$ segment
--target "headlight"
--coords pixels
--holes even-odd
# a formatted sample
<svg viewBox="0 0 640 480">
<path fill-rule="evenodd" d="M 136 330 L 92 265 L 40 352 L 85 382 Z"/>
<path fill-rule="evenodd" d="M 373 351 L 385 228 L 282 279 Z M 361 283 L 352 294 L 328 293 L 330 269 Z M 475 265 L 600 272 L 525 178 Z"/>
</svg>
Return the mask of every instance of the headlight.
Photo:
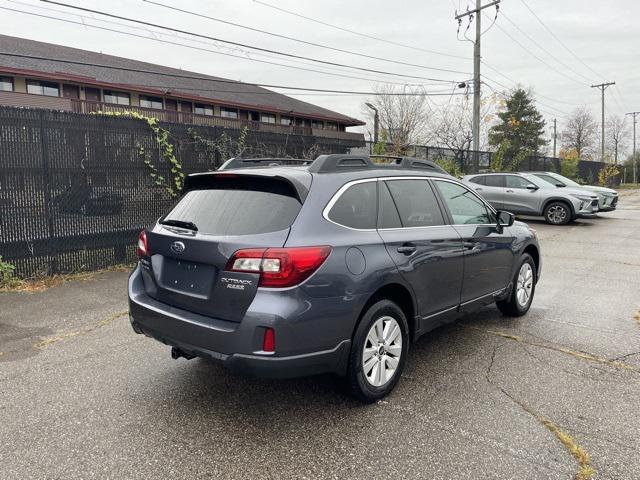
<svg viewBox="0 0 640 480">
<path fill-rule="evenodd" d="M 570 195 L 584 202 L 590 202 L 592 201 L 592 197 L 588 196 L 575 194 L 572 194 Z"/>
</svg>

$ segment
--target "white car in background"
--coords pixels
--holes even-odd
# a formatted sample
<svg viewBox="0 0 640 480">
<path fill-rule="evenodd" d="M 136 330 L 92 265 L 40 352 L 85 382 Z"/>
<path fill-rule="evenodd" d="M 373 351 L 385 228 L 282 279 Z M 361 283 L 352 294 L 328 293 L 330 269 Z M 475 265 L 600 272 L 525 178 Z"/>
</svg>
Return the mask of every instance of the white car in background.
<svg viewBox="0 0 640 480">
<path fill-rule="evenodd" d="M 618 200 L 618 191 L 608 188 L 599 186 L 585 185 L 581 185 L 570 179 L 554 172 L 545 172 L 536 171 L 527 173 L 532 174 L 560 188 L 569 187 L 573 189 L 578 189 L 590 192 L 592 192 L 598 196 L 598 203 L 599 211 L 603 211 L 603 212 L 615 210 Z"/>
</svg>

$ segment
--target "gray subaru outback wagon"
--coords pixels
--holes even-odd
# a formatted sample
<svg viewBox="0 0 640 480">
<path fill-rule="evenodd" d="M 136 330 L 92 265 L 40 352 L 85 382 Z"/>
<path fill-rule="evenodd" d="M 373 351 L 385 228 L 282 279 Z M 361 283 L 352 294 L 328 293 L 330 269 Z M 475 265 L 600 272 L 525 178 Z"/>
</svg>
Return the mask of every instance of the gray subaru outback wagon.
<svg viewBox="0 0 640 480">
<path fill-rule="evenodd" d="M 411 343 L 427 332 L 481 306 L 495 302 L 504 315 L 523 316 L 530 307 L 542 266 L 536 232 L 507 212 L 497 211 L 477 194 L 431 162 L 410 158 L 393 158 L 390 164 L 375 164 L 368 156 L 322 155 L 314 161 L 271 159 L 231 159 L 218 171 L 187 176 L 181 198 L 156 224 L 140 233 L 137 250 L 139 262 L 129 279 L 130 320 L 135 332 L 145 334 L 171 346 L 173 358 L 208 357 L 222 362 L 233 371 L 272 378 L 283 378 L 332 372 L 342 377 L 353 394 L 363 402 L 372 402 L 391 392 L 401 375 Z"/>
</svg>

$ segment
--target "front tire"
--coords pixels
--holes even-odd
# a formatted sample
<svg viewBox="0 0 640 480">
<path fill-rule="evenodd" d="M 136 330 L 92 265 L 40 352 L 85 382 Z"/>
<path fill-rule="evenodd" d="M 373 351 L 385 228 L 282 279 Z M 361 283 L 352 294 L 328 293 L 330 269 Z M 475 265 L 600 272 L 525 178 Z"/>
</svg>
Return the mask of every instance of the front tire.
<svg viewBox="0 0 640 480">
<path fill-rule="evenodd" d="M 395 303 L 388 300 L 380 300 L 367 309 L 357 326 L 350 354 L 348 370 L 346 379 L 349 390 L 357 399 L 364 403 L 372 403 L 382 398 L 392 391 L 401 376 L 406 360 L 409 341 L 409 332 L 407 320 L 403 312 Z"/>
<path fill-rule="evenodd" d="M 531 305 L 534 296 L 536 284 L 536 268 L 535 263 L 529 254 L 524 253 L 521 258 L 514 277 L 512 289 L 507 299 L 496 302 L 497 307 L 504 315 L 516 317 L 525 315 L 528 311 Z"/>
<path fill-rule="evenodd" d="M 564 225 L 568 223 L 572 220 L 572 213 L 571 209 L 567 203 L 558 201 L 549 203 L 545 208 L 544 213 L 545 220 L 550 224 L 555 225 Z"/>
</svg>

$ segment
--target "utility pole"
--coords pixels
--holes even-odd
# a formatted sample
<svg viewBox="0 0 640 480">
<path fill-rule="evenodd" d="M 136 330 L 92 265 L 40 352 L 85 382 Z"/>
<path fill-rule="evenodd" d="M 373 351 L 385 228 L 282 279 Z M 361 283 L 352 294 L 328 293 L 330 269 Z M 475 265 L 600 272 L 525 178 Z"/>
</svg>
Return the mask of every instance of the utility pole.
<svg viewBox="0 0 640 480">
<path fill-rule="evenodd" d="M 481 55 L 481 18 L 483 9 L 496 5 L 496 9 L 501 0 L 495 0 L 483 6 L 481 0 L 476 0 L 476 8 L 472 10 L 468 10 L 464 13 L 460 14 L 456 14 L 454 18 L 460 23 L 462 18 L 468 16 L 470 21 L 475 19 L 475 33 L 476 33 L 474 45 L 474 70 L 473 115 L 473 125 L 472 130 L 473 140 L 472 147 L 474 151 L 474 163 L 477 163 L 480 144 L 480 103 L 481 81 L 480 77 Z"/>
<path fill-rule="evenodd" d="M 553 157 L 556 158 L 556 150 L 557 130 L 557 119 L 554 118 L 553 123 Z"/>
<path fill-rule="evenodd" d="M 636 161 L 637 163 L 636 156 L 636 117 L 640 112 L 638 111 L 626 113 L 626 115 L 632 115 L 633 119 L 633 152 L 632 156 L 633 176 L 633 184 L 637 183 L 636 168 Z"/>
<path fill-rule="evenodd" d="M 591 85 L 591 88 L 597 88 L 601 89 L 601 109 L 602 113 L 601 128 L 601 161 L 604 162 L 605 160 L 605 98 L 604 93 L 607 87 L 615 84 L 615 82 L 608 82 L 595 85 Z"/>
</svg>

